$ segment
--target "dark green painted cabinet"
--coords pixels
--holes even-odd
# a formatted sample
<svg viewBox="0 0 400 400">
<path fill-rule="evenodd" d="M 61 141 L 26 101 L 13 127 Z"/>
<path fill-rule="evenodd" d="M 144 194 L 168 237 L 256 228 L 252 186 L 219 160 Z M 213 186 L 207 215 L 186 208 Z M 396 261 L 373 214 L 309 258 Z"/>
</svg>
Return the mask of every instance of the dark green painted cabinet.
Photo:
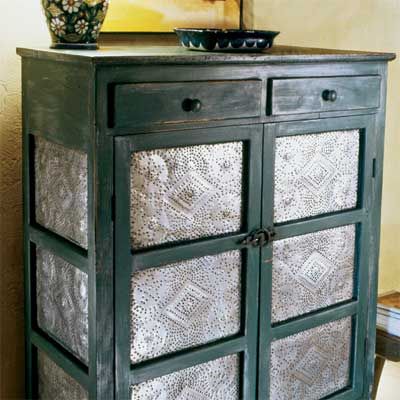
<svg viewBox="0 0 400 400">
<path fill-rule="evenodd" d="M 24 156 L 26 339 L 26 371 L 27 397 L 44 399 L 195 400 L 255 400 L 368 399 L 372 380 L 387 63 L 393 55 L 276 47 L 266 54 L 204 54 L 173 48 L 150 48 L 134 51 L 66 52 L 19 48 L 22 61 Z"/>
</svg>

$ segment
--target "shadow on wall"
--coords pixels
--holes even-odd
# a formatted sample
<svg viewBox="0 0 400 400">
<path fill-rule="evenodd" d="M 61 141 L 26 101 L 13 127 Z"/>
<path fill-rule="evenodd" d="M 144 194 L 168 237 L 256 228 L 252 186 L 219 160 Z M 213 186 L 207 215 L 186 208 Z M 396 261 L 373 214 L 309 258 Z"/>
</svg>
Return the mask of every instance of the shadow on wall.
<svg viewBox="0 0 400 400">
<path fill-rule="evenodd" d="M 254 27 L 255 17 L 254 17 L 256 10 L 256 6 L 255 2 L 258 0 L 243 0 L 243 7 L 242 14 L 243 28 L 248 29 L 252 29 L 256 28 Z M 265 29 L 270 29 L 267 27 L 265 27 Z"/>
<path fill-rule="evenodd" d="M 7 3 L 7 7 L 2 7 L 2 23 L 0 27 L 0 399 L 22 399 L 24 395 L 24 370 L 23 273 L 22 250 L 22 209 L 21 144 L 20 67 L 20 63 L 15 51 L 16 47 L 22 45 L 26 46 L 49 43 L 49 39 L 39 1 L 14 0 Z M 25 21 L 17 24 L 16 21 Z"/>
<path fill-rule="evenodd" d="M 19 82 L 19 68 L 16 60 L 11 60 L 10 54 L 4 55 L 5 51 L 2 46 L 0 85 L 0 278 L 0 374 L 0 398 L 11 398 L 18 395 L 22 396 L 23 383 L 21 383 L 23 360 L 23 291 L 22 246 L 22 199 L 21 176 L 21 136 Z"/>
</svg>

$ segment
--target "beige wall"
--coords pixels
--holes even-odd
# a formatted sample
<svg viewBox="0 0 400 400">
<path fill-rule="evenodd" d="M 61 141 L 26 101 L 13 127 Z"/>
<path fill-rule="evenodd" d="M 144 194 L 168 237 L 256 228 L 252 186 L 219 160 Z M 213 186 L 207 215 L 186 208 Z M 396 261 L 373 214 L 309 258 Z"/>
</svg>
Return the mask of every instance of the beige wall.
<svg viewBox="0 0 400 400">
<path fill-rule="evenodd" d="M 20 104 L 19 61 L 15 53 L 15 46 L 22 45 L 48 44 L 49 39 L 41 12 L 39 1 L 11 0 L 2 10 L 0 31 L 0 285 L 0 399 L 21 398 L 23 391 L 23 297 L 22 283 L 21 216 Z M 278 42 L 296 45 L 394 51 L 400 53 L 400 3 L 396 0 L 254 0 L 246 9 L 246 22 L 258 28 L 278 29 L 282 32 Z M 398 105 L 397 91 L 400 86 L 400 65 L 397 61 L 390 66 L 388 116 L 383 213 L 383 230 L 380 289 L 385 291 L 400 286 L 400 212 L 397 207 L 400 196 L 400 183 L 396 174 L 400 169 L 398 154 L 400 150 L 400 114 L 396 109 Z"/>
<path fill-rule="evenodd" d="M 400 288 L 400 122 L 399 102 L 400 98 L 400 0 L 249 0 L 245 14 L 247 27 L 262 29 L 279 30 L 281 33 L 276 43 L 302 46 L 397 52 L 399 59 L 389 65 L 389 79 L 387 113 L 387 126 L 385 148 L 384 183 L 382 217 L 382 231 L 379 288 L 381 292 Z"/>
<path fill-rule="evenodd" d="M 48 36 L 41 12 L 39 0 L 15 0 L 9 1 L 1 0 L 0 49 L 0 399 L 23 398 L 23 290 L 22 253 L 22 229 L 21 206 L 22 201 L 21 186 L 21 140 L 20 107 L 20 68 L 19 60 L 15 53 L 15 46 L 22 44 L 26 45 L 48 43 Z"/>
</svg>

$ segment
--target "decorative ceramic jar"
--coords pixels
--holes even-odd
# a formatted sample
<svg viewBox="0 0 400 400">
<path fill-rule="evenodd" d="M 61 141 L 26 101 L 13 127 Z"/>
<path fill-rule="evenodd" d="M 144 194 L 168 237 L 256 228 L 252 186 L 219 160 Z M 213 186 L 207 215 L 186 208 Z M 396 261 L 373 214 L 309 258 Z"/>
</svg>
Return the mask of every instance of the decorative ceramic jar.
<svg viewBox="0 0 400 400">
<path fill-rule="evenodd" d="M 98 49 L 97 40 L 107 12 L 110 0 L 41 0 L 52 39 L 52 43 L 51 48 L 66 49 Z"/>
</svg>

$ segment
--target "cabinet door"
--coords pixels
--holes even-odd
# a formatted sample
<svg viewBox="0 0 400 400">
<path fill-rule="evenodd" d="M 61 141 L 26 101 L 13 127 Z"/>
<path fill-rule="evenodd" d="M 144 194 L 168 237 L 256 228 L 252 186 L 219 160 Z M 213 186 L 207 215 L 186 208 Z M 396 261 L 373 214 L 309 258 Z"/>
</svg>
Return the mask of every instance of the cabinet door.
<svg viewBox="0 0 400 400">
<path fill-rule="evenodd" d="M 190 130 L 116 138 L 116 223 L 116 296 L 115 300 L 116 328 L 116 375 L 118 399 L 190 399 L 225 400 L 254 399 L 256 395 L 256 376 L 259 268 L 259 249 L 246 247 L 242 242 L 248 234 L 260 226 L 262 169 L 262 126 L 237 127 Z"/>
<path fill-rule="evenodd" d="M 272 243 L 262 249 L 260 279 L 259 399 L 282 400 L 311 400 L 324 398 L 359 399 L 366 388 L 363 375 L 366 368 L 364 354 L 368 311 L 367 302 L 369 269 L 375 267 L 369 264 L 369 216 L 374 163 L 372 150 L 375 139 L 375 124 L 372 116 L 265 125 L 264 133 L 264 162 L 263 225 L 273 227 L 276 234 Z"/>
</svg>

